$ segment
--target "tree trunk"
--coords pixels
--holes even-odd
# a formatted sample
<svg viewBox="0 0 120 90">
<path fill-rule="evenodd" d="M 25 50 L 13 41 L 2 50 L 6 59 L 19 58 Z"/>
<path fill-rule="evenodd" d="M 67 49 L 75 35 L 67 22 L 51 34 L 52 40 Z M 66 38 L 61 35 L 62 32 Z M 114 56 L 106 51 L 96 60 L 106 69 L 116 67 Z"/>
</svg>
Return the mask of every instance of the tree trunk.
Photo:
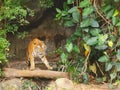
<svg viewBox="0 0 120 90">
<path fill-rule="evenodd" d="M 54 79 L 61 78 L 69 78 L 69 74 L 66 72 L 51 71 L 49 70 L 32 70 L 34 71 L 28 70 L 21 70 L 9 68 L 5 68 L 3 69 L 4 75 L 4 77 L 35 77 L 48 78 Z"/>
</svg>

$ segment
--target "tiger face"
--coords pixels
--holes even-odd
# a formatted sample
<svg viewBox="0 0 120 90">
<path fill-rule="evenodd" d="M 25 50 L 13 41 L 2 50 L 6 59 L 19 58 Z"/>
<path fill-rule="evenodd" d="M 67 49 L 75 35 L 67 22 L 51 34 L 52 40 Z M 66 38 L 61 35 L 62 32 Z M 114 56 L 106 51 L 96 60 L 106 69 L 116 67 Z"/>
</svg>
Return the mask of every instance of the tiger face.
<svg viewBox="0 0 120 90">
<path fill-rule="evenodd" d="M 47 48 L 44 42 L 36 38 L 34 39 L 29 43 L 27 51 L 27 62 L 30 62 L 30 70 L 31 70 L 35 69 L 35 65 L 34 61 L 35 57 L 39 57 L 46 66 L 48 69 L 52 69 L 52 68 L 49 64 L 45 55 L 46 55 L 46 50 Z"/>
<path fill-rule="evenodd" d="M 37 39 L 35 39 L 34 42 L 34 48 L 35 46 L 33 53 L 32 53 L 34 57 L 40 57 L 46 54 L 46 46 L 44 42 Z"/>
</svg>

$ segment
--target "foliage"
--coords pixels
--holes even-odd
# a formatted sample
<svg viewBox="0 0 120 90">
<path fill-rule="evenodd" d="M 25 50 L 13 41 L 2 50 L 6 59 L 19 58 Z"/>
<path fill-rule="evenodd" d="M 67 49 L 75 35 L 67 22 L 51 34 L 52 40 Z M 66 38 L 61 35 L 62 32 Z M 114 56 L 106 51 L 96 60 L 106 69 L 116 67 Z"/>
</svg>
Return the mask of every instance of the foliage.
<svg viewBox="0 0 120 90">
<path fill-rule="evenodd" d="M 120 34 L 120 22 L 119 13 L 120 13 L 114 5 L 117 1 L 116 0 L 112 1 L 106 0 L 101 1 L 103 5 L 100 5 L 97 1 L 99 0 L 93 0 L 93 2 L 89 0 L 84 0 L 80 1 L 76 0 L 67 0 L 67 2 L 65 2 L 63 6 L 63 10 L 56 8 L 57 13 L 56 16 L 56 20 L 60 20 L 61 21 L 60 23 L 67 27 L 76 27 L 76 31 L 74 33 L 68 40 L 66 46 L 66 51 L 61 52 L 61 64 L 67 68 L 65 70 L 69 71 L 74 78 L 76 78 L 74 75 L 76 74 L 80 76 L 76 79 L 79 80 L 81 75 L 82 77 L 83 75 L 83 81 L 89 80 L 88 76 L 89 72 L 91 72 L 95 74 L 97 78 L 99 77 L 103 78 L 106 77 L 105 81 L 112 82 L 120 78 L 119 74 L 120 68 L 120 48 L 119 50 L 120 42 L 119 36 Z M 113 3 L 114 3 L 114 4 L 110 4 Z"/>
<path fill-rule="evenodd" d="M 27 90 L 32 89 L 30 90 L 35 90 L 39 89 L 36 83 L 35 83 L 30 80 L 25 80 L 24 82 L 23 80 L 22 86 L 22 90 Z"/>
<path fill-rule="evenodd" d="M 25 38 L 28 33 L 28 32 L 25 31 L 21 33 L 19 31 L 18 34 L 18 38 L 23 39 Z"/>
<path fill-rule="evenodd" d="M 53 6 L 54 4 L 52 0 L 39 0 L 40 4 L 40 7 L 47 8 L 49 8 Z"/>
<path fill-rule="evenodd" d="M 8 55 L 9 45 L 10 45 L 8 41 L 6 39 L 2 38 L 0 38 L 0 63 L 7 62 L 7 60 L 6 56 Z"/>
<path fill-rule="evenodd" d="M 6 38 L 7 38 L 7 33 L 11 33 L 15 34 L 13 33 L 17 32 L 18 28 L 21 26 L 25 25 L 29 23 L 26 19 L 26 16 L 31 16 L 35 15 L 33 13 L 33 11 L 26 7 L 22 6 L 22 1 L 24 0 L 0 0 L 1 4 L 0 5 L 0 65 L 6 62 L 7 62 L 7 60 L 9 48 L 10 43 L 9 42 Z"/>
</svg>

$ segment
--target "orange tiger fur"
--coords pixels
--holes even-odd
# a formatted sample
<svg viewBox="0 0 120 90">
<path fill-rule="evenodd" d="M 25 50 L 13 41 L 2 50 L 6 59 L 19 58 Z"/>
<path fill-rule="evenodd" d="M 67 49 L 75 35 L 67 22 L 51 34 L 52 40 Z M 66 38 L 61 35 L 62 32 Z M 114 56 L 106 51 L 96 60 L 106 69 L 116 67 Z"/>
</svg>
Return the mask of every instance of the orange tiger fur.
<svg viewBox="0 0 120 90">
<path fill-rule="evenodd" d="M 35 68 L 35 64 L 34 59 L 35 57 L 39 57 L 48 69 L 52 69 L 53 68 L 49 65 L 49 61 L 48 63 L 46 56 L 45 55 L 46 50 L 46 46 L 44 42 L 36 38 L 34 39 L 29 43 L 26 54 L 27 56 L 27 62 L 29 62 L 30 68 L 30 70 L 34 70 Z"/>
</svg>

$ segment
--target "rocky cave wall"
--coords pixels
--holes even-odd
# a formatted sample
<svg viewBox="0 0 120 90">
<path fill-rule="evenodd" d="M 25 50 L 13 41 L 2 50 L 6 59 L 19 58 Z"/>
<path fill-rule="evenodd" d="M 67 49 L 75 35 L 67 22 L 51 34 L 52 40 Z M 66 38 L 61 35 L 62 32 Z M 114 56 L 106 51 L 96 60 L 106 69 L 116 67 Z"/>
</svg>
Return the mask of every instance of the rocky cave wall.
<svg viewBox="0 0 120 90">
<path fill-rule="evenodd" d="M 55 10 L 56 7 L 61 7 L 61 6 L 63 2 L 62 0 L 58 1 L 55 0 L 54 5 L 54 7 L 49 9 L 40 8 L 38 4 L 38 0 L 34 1 L 29 1 L 26 5 L 33 10 L 34 10 L 35 14 L 34 17 L 30 18 L 32 17 L 27 17 L 27 20 L 31 23 L 25 27 L 20 28 L 19 32 L 20 31 L 27 31 L 28 33 L 24 39 L 19 39 L 17 36 L 17 34 L 13 34 L 15 35 L 9 33 L 8 35 L 8 39 L 10 42 L 11 43 L 10 48 L 10 57 L 13 58 L 19 58 L 24 59 L 26 56 L 26 50 L 29 43 L 33 38 L 37 38 L 44 41 L 46 43 L 47 47 L 47 55 L 48 55 L 53 52 L 59 47 L 62 46 L 64 47 L 64 45 L 66 41 L 66 40 L 71 34 L 72 32 L 73 34 L 73 30 L 67 29 L 69 28 L 64 28 L 64 27 L 59 25 L 58 22 L 57 22 L 54 20 L 56 11 Z"/>
<path fill-rule="evenodd" d="M 23 58 L 21 59 L 25 58 L 26 54 L 26 50 L 29 43 L 32 39 L 37 37 L 38 39 L 42 40 L 46 43 L 47 47 L 47 55 L 48 55 L 54 51 L 58 48 L 58 47 L 63 46 L 63 48 L 67 38 L 71 35 L 72 31 L 72 30 L 65 28 L 64 27 L 59 25 L 55 20 L 54 22 L 54 17 L 46 17 L 41 24 L 37 26 L 38 27 L 32 29 L 28 31 L 28 35 L 23 39 L 20 39 L 16 36 L 18 35 L 8 35 L 8 38 L 11 44 L 10 47 L 10 56 L 13 58 Z"/>
</svg>

